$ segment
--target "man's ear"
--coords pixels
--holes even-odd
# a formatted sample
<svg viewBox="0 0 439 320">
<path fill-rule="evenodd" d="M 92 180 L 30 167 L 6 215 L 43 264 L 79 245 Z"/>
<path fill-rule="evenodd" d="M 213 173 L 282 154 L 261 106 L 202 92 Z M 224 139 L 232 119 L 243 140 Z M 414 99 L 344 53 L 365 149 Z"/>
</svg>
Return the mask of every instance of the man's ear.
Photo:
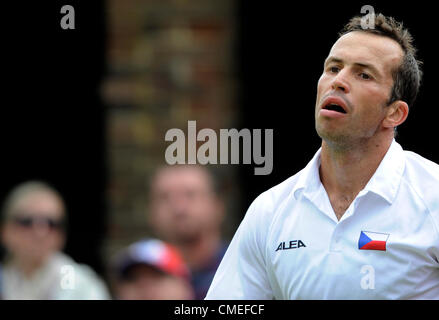
<svg viewBox="0 0 439 320">
<path fill-rule="evenodd" d="M 390 105 L 386 107 L 387 109 L 387 113 L 385 118 L 383 121 L 383 126 L 386 128 L 394 128 L 402 124 L 407 118 L 409 112 L 409 108 L 407 103 L 401 100 L 397 100 Z"/>
</svg>

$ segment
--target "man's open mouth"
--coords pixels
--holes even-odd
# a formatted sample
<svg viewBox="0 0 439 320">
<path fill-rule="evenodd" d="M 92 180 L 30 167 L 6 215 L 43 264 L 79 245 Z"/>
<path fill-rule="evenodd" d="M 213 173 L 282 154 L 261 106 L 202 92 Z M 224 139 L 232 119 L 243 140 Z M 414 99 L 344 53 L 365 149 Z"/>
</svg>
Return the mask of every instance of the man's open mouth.
<svg viewBox="0 0 439 320">
<path fill-rule="evenodd" d="M 347 113 L 344 108 L 337 104 L 333 103 L 330 103 L 323 107 L 323 109 L 324 109 L 338 112 L 346 114 Z"/>
</svg>

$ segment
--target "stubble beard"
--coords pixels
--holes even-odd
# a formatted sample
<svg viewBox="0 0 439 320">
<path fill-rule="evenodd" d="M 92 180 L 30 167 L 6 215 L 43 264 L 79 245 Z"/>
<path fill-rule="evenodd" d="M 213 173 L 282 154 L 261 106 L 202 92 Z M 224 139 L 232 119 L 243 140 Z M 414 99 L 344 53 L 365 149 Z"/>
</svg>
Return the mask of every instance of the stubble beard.
<svg viewBox="0 0 439 320">
<path fill-rule="evenodd" d="M 323 127 L 323 125 L 319 124 L 317 120 L 316 121 L 315 128 L 317 133 L 322 140 L 333 150 L 339 152 L 346 152 L 353 149 L 356 143 L 354 141 L 352 134 L 348 134 L 344 132 L 337 132 L 337 129 L 332 131 Z"/>
<path fill-rule="evenodd" d="M 337 153 L 346 153 L 355 150 L 366 148 L 368 148 L 369 140 L 376 135 L 380 128 L 380 124 L 373 128 L 372 128 L 366 132 L 357 132 L 351 128 L 343 128 L 343 130 L 332 130 L 325 128 L 316 121 L 316 131 L 319 136 L 328 146 L 331 150 Z"/>
</svg>

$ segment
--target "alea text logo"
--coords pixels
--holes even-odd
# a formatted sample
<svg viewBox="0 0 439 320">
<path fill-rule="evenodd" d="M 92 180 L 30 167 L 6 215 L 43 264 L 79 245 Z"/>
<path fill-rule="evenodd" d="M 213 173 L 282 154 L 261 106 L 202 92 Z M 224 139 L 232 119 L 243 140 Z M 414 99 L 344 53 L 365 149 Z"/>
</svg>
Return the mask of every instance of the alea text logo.
<svg viewBox="0 0 439 320">
<path fill-rule="evenodd" d="M 306 246 L 301 240 L 292 240 L 285 242 L 285 241 L 280 243 L 275 251 L 276 252 L 280 250 L 286 250 L 299 248 L 303 247 L 307 247 Z"/>
</svg>

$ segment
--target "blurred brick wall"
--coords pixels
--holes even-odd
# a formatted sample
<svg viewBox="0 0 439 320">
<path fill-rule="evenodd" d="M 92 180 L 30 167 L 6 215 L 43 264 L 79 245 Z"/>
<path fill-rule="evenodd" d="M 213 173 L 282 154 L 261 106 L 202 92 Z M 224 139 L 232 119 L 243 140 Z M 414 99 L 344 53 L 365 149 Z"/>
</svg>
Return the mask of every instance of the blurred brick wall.
<svg viewBox="0 0 439 320">
<path fill-rule="evenodd" d="M 168 143 L 164 139 L 166 131 L 171 128 L 180 128 L 187 133 L 187 120 L 197 120 L 197 130 L 210 127 L 218 132 L 219 128 L 236 128 L 237 118 L 235 101 L 236 81 L 234 75 L 234 63 L 235 1 L 229 0 L 107 0 L 108 45 L 107 52 L 107 76 L 102 87 L 102 95 L 108 109 L 107 130 L 109 184 L 107 192 L 109 204 L 108 238 L 103 252 L 107 258 L 122 246 L 149 234 L 146 221 L 147 207 L 148 180 L 156 167 L 165 163 L 164 156 Z M 233 213 L 236 208 L 239 191 L 234 180 L 237 168 L 231 165 L 214 167 L 223 179 L 229 207 L 229 226 L 234 232 Z"/>
</svg>

